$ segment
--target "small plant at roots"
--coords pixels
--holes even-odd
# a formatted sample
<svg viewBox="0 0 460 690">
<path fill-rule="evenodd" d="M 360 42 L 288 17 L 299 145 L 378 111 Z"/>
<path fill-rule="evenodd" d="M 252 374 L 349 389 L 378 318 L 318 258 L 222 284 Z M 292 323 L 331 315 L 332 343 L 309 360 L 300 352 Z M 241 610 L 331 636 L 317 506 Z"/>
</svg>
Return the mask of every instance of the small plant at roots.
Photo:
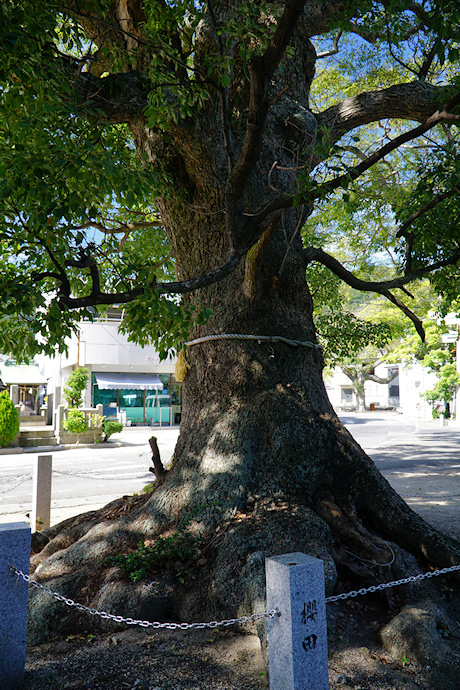
<svg viewBox="0 0 460 690">
<path fill-rule="evenodd" d="M 0 446 L 4 447 L 9 445 L 19 431 L 19 420 L 18 413 L 13 403 L 10 399 L 7 391 L 3 391 L 0 395 Z"/>
<path fill-rule="evenodd" d="M 140 542 L 137 550 L 127 554 L 121 554 L 110 557 L 103 562 L 107 564 L 120 566 L 124 575 L 135 582 L 145 578 L 150 572 L 175 569 L 175 576 L 183 583 L 186 577 L 194 578 L 196 570 L 195 562 L 199 555 L 203 540 L 187 531 L 185 526 L 181 525 L 175 533 L 170 536 L 157 538 L 153 544 Z"/>
</svg>

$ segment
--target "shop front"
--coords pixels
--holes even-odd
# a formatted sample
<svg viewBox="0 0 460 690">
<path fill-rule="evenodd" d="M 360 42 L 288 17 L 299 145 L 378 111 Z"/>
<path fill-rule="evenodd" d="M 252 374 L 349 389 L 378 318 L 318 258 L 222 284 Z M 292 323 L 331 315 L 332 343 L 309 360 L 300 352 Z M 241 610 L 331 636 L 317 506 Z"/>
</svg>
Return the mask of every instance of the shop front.
<svg viewBox="0 0 460 690">
<path fill-rule="evenodd" d="M 102 404 L 105 416 L 115 416 L 120 413 L 125 416 L 127 425 L 176 425 L 180 423 L 182 396 L 181 384 L 177 382 L 172 374 L 113 373 L 105 372 L 94 372 L 92 379 L 92 405 Z"/>
</svg>

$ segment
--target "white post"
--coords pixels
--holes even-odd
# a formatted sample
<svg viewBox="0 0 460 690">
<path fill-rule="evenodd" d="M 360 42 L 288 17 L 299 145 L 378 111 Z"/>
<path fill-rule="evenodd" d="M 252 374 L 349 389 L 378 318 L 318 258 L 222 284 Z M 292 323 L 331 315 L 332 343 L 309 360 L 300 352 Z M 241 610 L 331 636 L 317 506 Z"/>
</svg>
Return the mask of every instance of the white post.
<svg viewBox="0 0 460 690">
<path fill-rule="evenodd" d="M 49 527 L 50 523 L 51 490 L 52 468 L 52 455 L 39 455 L 35 461 L 34 465 L 33 484 L 33 502 L 31 526 L 33 532 L 40 531 Z"/>
<path fill-rule="evenodd" d="M 23 686 L 25 665 L 28 588 L 24 582 L 18 583 L 16 577 L 12 575 L 9 569 L 13 565 L 26 574 L 29 575 L 30 550 L 31 534 L 29 525 L 25 523 L 0 524 L 0 600 L 1 604 L 0 627 L 0 689 L 5 690 L 15 690 Z"/>
<path fill-rule="evenodd" d="M 271 690 L 325 690 L 329 689 L 328 674 L 327 634 L 324 579 L 324 568 L 321 560 L 299 553 L 292 553 L 266 559 L 267 610 L 279 609 L 280 615 L 268 620 L 269 673 Z"/>
<path fill-rule="evenodd" d="M 19 386 L 16 384 L 11 384 L 10 387 L 10 398 L 13 403 L 15 406 L 19 404 Z"/>
</svg>

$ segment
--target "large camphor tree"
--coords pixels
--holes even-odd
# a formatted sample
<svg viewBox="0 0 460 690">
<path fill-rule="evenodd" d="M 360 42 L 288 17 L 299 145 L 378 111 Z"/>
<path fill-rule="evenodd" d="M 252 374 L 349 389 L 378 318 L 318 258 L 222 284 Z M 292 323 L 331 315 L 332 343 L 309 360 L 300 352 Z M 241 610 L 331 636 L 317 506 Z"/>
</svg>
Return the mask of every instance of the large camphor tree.
<svg viewBox="0 0 460 690">
<path fill-rule="evenodd" d="M 422 325 L 408 305 L 407 284 L 433 274 L 440 289 L 455 293 L 459 258 L 457 130 L 459 108 L 457 3 L 453 0 L 415 2 L 355 0 L 201 2 L 157 0 L 73 0 L 45 3 L 5 0 L 0 4 L 1 60 L 0 148 L 1 349 L 23 356 L 59 350 L 77 322 L 109 304 L 124 305 L 123 327 L 141 343 L 155 342 L 162 352 L 182 341 L 226 335 L 231 338 L 205 339 L 187 347 L 181 429 L 172 467 L 150 495 L 126 501 L 47 533 L 48 543 L 34 558 L 38 577 L 56 589 L 92 605 L 153 614 L 158 592 L 117 583 L 117 574 L 100 563 L 103 558 L 172 532 L 185 517 L 205 542 L 199 575 L 168 595 L 172 613 L 182 619 L 263 609 L 264 576 L 263 555 L 301 550 L 324 559 L 329 591 L 345 571 L 364 583 L 393 578 L 430 567 L 460 563 L 460 545 L 421 520 L 392 489 L 340 423 L 329 403 L 322 380 L 323 357 L 314 332 L 312 299 L 306 281 L 306 266 L 324 266 L 355 288 L 380 293 L 399 306 L 423 336 Z M 319 223 L 330 199 L 355 204 L 354 189 L 379 174 L 386 197 L 355 205 L 356 229 L 380 209 L 375 250 L 391 246 L 394 263 L 387 279 L 360 278 L 301 230 L 308 216 Z M 77 622 L 41 592 L 31 600 L 31 632 L 35 641 Z M 420 584 L 400 596 L 423 602 L 413 609 L 432 621 L 435 608 Z M 387 644 L 404 643 L 407 610 L 386 633 Z M 455 662 L 447 650 L 439 667 L 455 678 Z M 386 172 L 386 160 L 395 170 L 400 152 L 402 185 Z M 375 236 L 368 223 L 369 247 Z"/>
</svg>

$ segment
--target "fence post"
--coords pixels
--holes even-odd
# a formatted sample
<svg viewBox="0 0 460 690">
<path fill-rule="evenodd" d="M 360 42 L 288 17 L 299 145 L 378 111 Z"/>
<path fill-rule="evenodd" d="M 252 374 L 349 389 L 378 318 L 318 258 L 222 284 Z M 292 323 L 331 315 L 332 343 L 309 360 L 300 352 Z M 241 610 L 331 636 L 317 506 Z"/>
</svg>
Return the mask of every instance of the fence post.
<svg viewBox="0 0 460 690">
<path fill-rule="evenodd" d="M 32 532 L 40 531 L 49 527 L 50 523 L 51 490 L 52 470 L 52 455 L 39 455 L 34 463 L 33 484 L 33 502 L 31 524 Z"/>
<path fill-rule="evenodd" d="M 0 627 L 0 689 L 5 690 L 14 690 L 23 686 L 25 665 L 28 589 L 24 583 L 19 583 L 9 570 L 12 564 L 25 573 L 29 574 L 31 532 L 28 523 L 0 524 L 0 598 L 1 604 Z"/>
<path fill-rule="evenodd" d="M 278 609 L 281 615 L 268 620 L 268 637 L 270 689 L 275 690 L 325 690 L 329 689 L 328 674 L 327 632 L 323 561 L 301 553 L 292 553 L 266 558 L 267 610 Z"/>
</svg>

